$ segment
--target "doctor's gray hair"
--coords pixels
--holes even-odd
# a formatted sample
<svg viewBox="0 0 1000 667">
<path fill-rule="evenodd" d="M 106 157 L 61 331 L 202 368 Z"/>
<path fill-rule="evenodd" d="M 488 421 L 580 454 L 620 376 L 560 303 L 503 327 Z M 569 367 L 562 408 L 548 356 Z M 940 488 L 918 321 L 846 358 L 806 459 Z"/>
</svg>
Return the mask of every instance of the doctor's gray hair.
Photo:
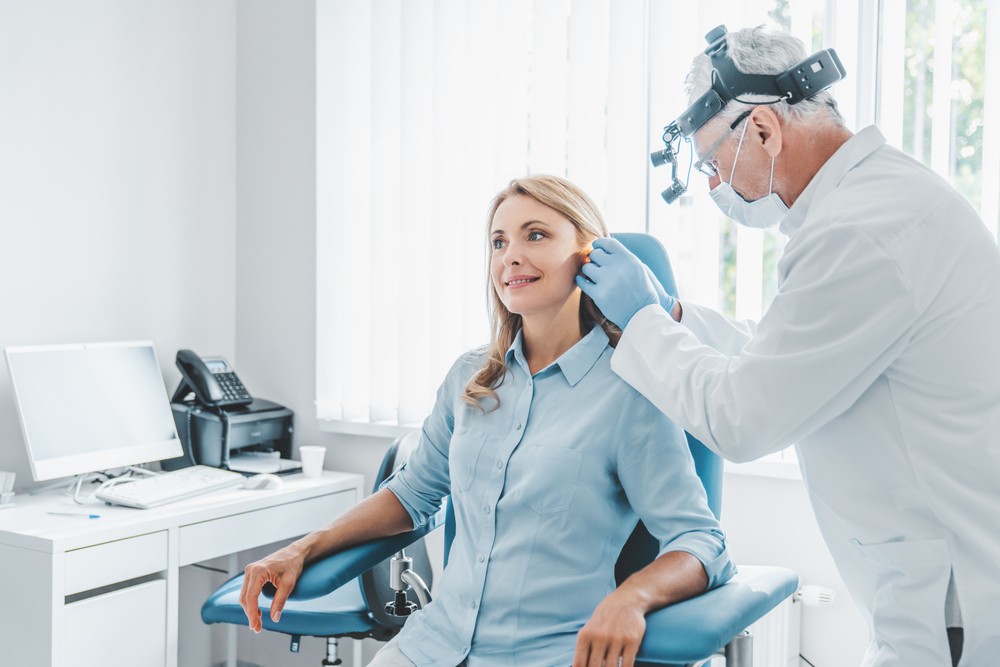
<svg viewBox="0 0 1000 667">
<path fill-rule="evenodd" d="M 727 54 L 739 71 L 748 74 L 780 74 L 805 59 L 809 54 L 800 40 L 786 33 L 767 30 L 763 25 L 727 33 Z M 768 105 L 785 122 L 804 122 L 844 126 L 845 122 L 831 93 L 826 90 L 793 106 L 784 101 Z M 685 90 L 690 104 L 711 88 L 713 68 L 710 56 L 700 52 L 695 58 L 685 83 Z M 730 100 L 708 124 L 730 123 L 742 113 L 756 105 Z M 773 101 L 774 97 L 766 95 L 741 95 L 740 99 L 758 103 Z"/>
</svg>

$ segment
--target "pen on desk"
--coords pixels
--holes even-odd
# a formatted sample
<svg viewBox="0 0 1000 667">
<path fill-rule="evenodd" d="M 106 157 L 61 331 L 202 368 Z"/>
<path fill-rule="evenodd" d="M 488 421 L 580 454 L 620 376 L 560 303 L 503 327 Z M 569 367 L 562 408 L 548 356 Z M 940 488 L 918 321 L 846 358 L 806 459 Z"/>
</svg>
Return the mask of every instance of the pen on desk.
<svg viewBox="0 0 1000 667">
<path fill-rule="evenodd" d="M 49 511 L 45 513 L 49 515 L 68 516 L 86 518 L 95 519 L 100 517 L 100 515 L 90 514 L 58 512 Z"/>
</svg>

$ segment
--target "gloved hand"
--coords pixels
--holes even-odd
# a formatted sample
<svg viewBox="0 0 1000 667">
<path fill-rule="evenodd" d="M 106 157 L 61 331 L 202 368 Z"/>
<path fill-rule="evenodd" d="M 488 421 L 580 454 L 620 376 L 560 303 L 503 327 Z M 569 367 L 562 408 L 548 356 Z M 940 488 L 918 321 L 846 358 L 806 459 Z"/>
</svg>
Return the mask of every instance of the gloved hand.
<svg viewBox="0 0 1000 667">
<path fill-rule="evenodd" d="M 577 284 L 594 302 L 607 318 L 624 330 L 633 316 L 642 308 L 661 302 L 660 294 L 670 299 L 645 265 L 618 241 L 611 238 L 599 238 L 593 244 L 593 250 L 590 255 L 590 263 L 584 264 L 581 270 L 584 275 L 575 277 Z"/>
<path fill-rule="evenodd" d="M 643 264 L 648 276 L 655 289 L 661 306 L 673 318 L 673 309 L 677 299 L 666 293 L 658 279 L 649 267 Z"/>
</svg>

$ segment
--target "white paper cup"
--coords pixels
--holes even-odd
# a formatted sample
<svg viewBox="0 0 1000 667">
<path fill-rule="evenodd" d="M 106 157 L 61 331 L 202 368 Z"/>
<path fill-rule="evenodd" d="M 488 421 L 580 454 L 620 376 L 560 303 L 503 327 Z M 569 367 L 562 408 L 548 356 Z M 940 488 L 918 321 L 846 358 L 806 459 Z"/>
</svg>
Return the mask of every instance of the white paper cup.
<svg viewBox="0 0 1000 667">
<path fill-rule="evenodd" d="M 303 476 L 311 478 L 317 478 L 321 476 L 325 457 L 326 448 L 322 446 L 301 446 L 299 449 L 299 454 L 302 465 Z"/>
</svg>

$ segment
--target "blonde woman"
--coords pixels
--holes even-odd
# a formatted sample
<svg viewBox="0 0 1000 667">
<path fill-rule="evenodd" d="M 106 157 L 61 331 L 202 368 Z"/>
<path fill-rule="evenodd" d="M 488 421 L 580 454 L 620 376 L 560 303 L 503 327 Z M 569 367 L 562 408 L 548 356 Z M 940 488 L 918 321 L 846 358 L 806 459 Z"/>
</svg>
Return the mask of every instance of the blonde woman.
<svg viewBox="0 0 1000 667">
<path fill-rule="evenodd" d="M 598 209 L 585 193 L 564 179 L 538 175 L 515 180 L 495 197 L 487 222 L 492 334 L 489 346 L 458 358 L 438 392 L 435 407 L 423 425 L 421 441 L 403 467 L 375 494 L 329 525 L 247 568 L 241 602 L 255 631 L 262 627 L 256 599 L 265 581 L 279 589 L 270 610 L 275 621 L 305 564 L 347 547 L 422 526 L 450 494 L 456 513 L 456 533 L 435 600 L 409 619 L 399 635 L 377 654 L 372 666 L 439 667 L 527 664 L 541 666 L 632 665 L 645 629 L 645 613 L 696 595 L 727 580 L 734 572 L 720 527 L 710 511 L 681 430 L 611 371 L 610 358 L 620 333 L 575 286 L 589 243 L 608 232 Z M 614 564 L 639 518 L 660 542 L 659 558 L 615 588 Z"/>
</svg>

